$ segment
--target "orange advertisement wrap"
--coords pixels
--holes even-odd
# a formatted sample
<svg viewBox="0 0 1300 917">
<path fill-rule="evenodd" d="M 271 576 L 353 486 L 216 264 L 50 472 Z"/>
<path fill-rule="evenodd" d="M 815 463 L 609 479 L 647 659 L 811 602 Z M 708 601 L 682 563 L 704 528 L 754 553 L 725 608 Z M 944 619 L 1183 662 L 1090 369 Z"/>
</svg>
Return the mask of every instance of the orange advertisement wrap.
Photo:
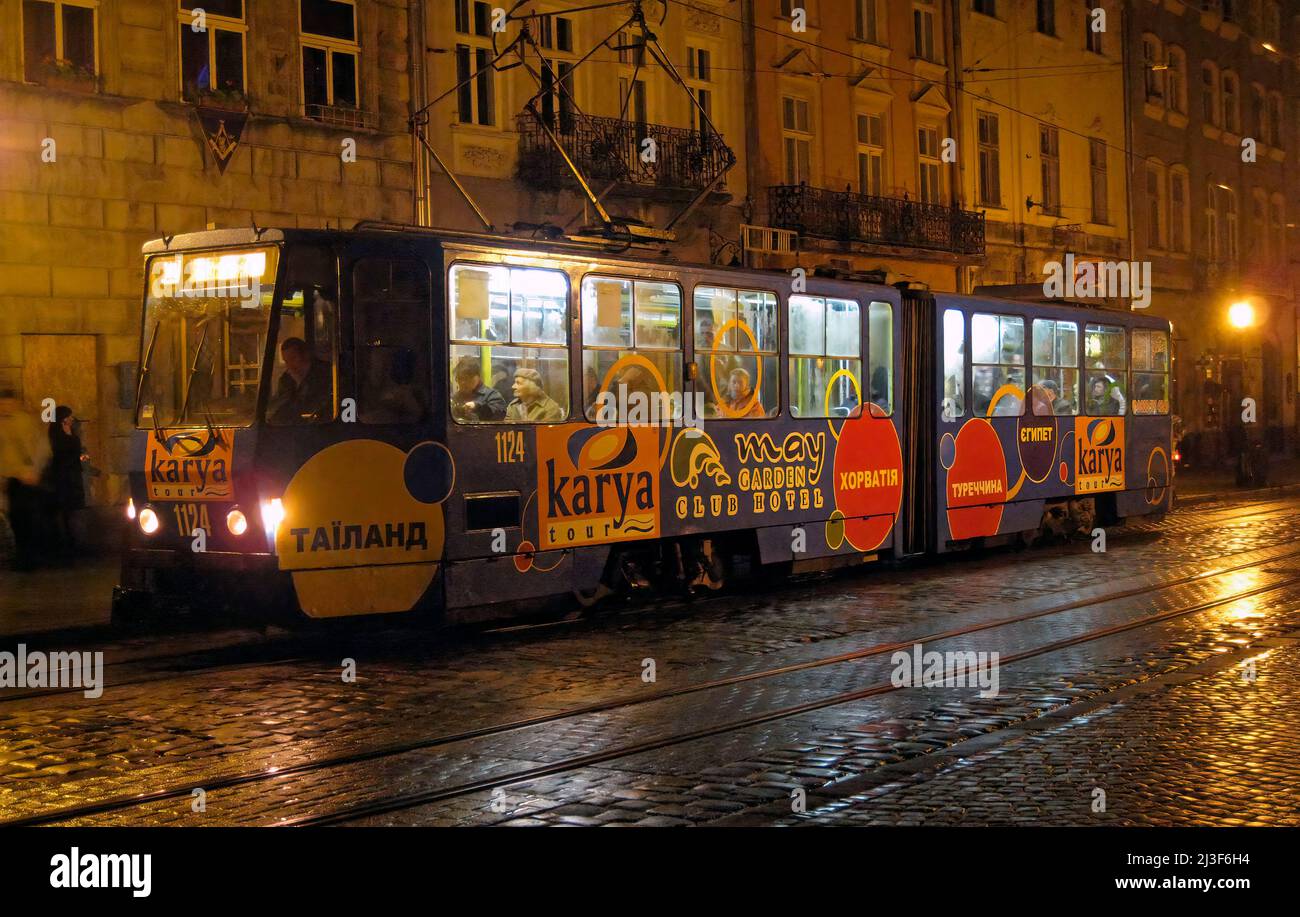
<svg viewBox="0 0 1300 917">
<path fill-rule="evenodd" d="M 227 501 L 233 499 L 233 487 L 231 479 L 234 431 L 212 429 L 205 431 L 187 431 L 170 433 L 161 430 L 149 436 L 145 472 L 149 500 L 198 502 L 205 501 Z"/>
<path fill-rule="evenodd" d="M 659 456 L 661 429 L 653 427 L 598 427 L 577 423 L 537 428 L 539 546 L 543 550 L 581 545 L 658 537 L 660 529 Z"/>
<path fill-rule="evenodd" d="M 1082 494 L 1124 490 L 1124 444 L 1125 440 L 1124 419 L 1120 417 L 1106 418 L 1078 417 L 1075 422 L 1076 464 L 1075 493 Z"/>
<path fill-rule="evenodd" d="M 957 540 L 997 534 L 1007 496 L 1007 478 L 1004 452 L 996 431 L 987 420 L 975 418 L 963 425 L 950 447 L 941 443 L 941 458 L 947 468 L 946 489 L 947 515 L 952 539 Z"/>
</svg>

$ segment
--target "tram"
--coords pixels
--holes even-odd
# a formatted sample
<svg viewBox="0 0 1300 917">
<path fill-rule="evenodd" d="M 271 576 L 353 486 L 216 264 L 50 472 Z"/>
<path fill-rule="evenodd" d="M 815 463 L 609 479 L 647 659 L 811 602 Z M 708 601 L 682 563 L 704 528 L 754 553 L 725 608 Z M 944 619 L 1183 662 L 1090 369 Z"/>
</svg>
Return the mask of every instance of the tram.
<svg viewBox="0 0 1300 917">
<path fill-rule="evenodd" d="M 173 596 L 224 595 L 253 608 L 287 604 L 311 619 L 426 611 L 447 622 L 507 618 L 567 595 L 586 603 L 622 590 L 719 588 L 729 575 L 763 566 L 802 572 L 986 545 L 1168 510 L 1171 498 L 1168 322 L 1139 314 L 944 294 L 833 277 L 679 263 L 590 242 L 523 239 L 360 223 L 354 230 L 222 229 L 148 242 L 128 513 L 132 522 L 113 610 L 122 619 Z"/>
</svg>

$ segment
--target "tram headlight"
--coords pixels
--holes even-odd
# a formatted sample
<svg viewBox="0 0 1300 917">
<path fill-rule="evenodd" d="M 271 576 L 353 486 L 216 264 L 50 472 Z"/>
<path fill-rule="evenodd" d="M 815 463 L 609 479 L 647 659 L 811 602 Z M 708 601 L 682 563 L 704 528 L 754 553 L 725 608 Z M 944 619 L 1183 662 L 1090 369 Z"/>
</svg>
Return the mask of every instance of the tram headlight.
<svg viewBox="0 0 1300 917">
<path fill-rule="evenodd" d="M 284 520 L 285 512 L 280 498 L 261 501 L 261 515 L 268 543 L 273 551 L 275 547 L 276 535 L 279 524 Z"/>
<path fill-rule="evenodd" d="M 146 506 L 139 511 L 138 521 L 141 529 L 146 535 L 151 535 L 158 531 L 160 524 L 159 518 L 154 510 L 150 507 Z"/>
<path fill-rule="evenodd" d="M 237 508 L 230 510 L 226 518 L 228 529 L 232 535 L 239 536 L 243 535 L 248 529 L 248 524 L 244 513 Z"/>
<path fill-rule="evenodd" d="M 137 514 L 133 498 L 129 498 L 126 508 L 126 515 L 129 520 L 136 520 Z"/>
</svg>

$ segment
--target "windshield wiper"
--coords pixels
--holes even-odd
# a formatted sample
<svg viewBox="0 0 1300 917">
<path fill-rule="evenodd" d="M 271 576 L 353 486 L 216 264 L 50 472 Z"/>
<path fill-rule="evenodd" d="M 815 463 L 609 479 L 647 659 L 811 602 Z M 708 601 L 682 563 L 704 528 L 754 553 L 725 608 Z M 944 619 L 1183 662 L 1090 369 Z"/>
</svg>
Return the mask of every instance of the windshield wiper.
<svg viewBox="0 0 1300 917">
<path fill-rule="evenodd" d="M 210 326 L 205 324 L 199 343 L 196 349 L 192 366 L 186 384 L 185 394 L 178 418 L 178 422 L 184 422 L 188 412 L 188 408 L 193 390 L 193 382 L 199 368 L 201 358 Z M 214 361 L 212 368 L 216 367 Z"/>
<path fill-rule="evenodd" d="M 139 418 L 143 390 L 146 379 L 151 370 L 151 362 L 161 325 L 161 319 L 155 321 L 140 369 L 134 406 L 136 417 Z"/>
</svg>

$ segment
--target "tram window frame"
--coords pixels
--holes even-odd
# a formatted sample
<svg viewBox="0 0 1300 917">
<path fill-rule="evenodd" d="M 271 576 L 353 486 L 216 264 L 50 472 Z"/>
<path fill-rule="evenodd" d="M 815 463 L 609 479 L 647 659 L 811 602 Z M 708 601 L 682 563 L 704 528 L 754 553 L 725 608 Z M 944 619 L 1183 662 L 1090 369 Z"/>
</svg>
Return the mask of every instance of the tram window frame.
<svg viewBox="0 0 1300 917">
<path fill-rule="evenodd" d="M 867 347 L 866 368 L 867 401 L 879 409 L 884 417 L 892 417 L 894 412 L 895 375 L 894 370 L 894 305 L 886 300 L 870 300 L 867 305 L 866 326 Z M 883 306 L 887 311 L 888 322 L 886 332 L 883 336 L 887 342 L 887 347 L 882 364 L 876 362 L 875 347 L 876 336 L 872 328 L 872 318 L 877 306 Z M 873 396 L 874 378 L 878 368 L 884 368 L 886 385 L 885 398 L 886 404 L 882 404 Z"/>
<path fill-rule="evenodd" d="M 943 313 L 941 346 L 943 357 L 942 373 L 943 377 L 939 406 L 940 418 L 943 422 L 955 422 L 968 415 L 967 394 L 969 387 L 966 377 L 966 312 L 959 308 L 946 308 Z M 958 331 L 955 347 L 950 346 L 953 331 Z M 953 382 L 953 391 L 949 393 L 948 382 Z"/>
<path fill-rule="evenodd" d="M 852 416 L 854 410 L 860 411 L 864 402 L 862 386 L 863 347 L 862 302 L 856 299 L 818 294 L 796 293 L 787 297 L 787 318 L 790 324 L 788 335 L 789 357 L 787 364 L 787 385 L 791 416 L 805 419 L 826 419 Z M 830 410 L 826 397 L 829 381 L 818 394 L 821 406 L 818 412 L 802 413 L 796 402 L 798 367 L 804 363 L 829 360 L 855 364 L 854 368 L 845 367 L 832 371 L 831 375 L 849 369 L 857 402 L 852 408 L 837 407 Z M 856 333 L 856 353 L 830 351 L 831 310 L 827 307 L 832 302 L 852 304 L 855 314 L 852 326 Z M 821 326 L 817 344 L 810 349 L 796 350 L 796 337 L 793 329 L 796 301 L 821 301 Z M 800 345 L 807 348 L 808 341 Z"/>
<path fill-rule="evenodd" d="M 710 388 L 715 398 L 705 402 L 717 407 L 717 413 L 707 415 L 709 420 L 771 420 L 780 416 L 782 391 L 780 364 L 781 343 L 780 296 L 773 290 L 725 286 L 714 283 L 697 283 L 693 286 L 691 299 L 692 359 L 696 361 L 701 378 L 697 382 Z M 771 326 L 767 335 L 756 334 L 754 348 L 741 347 L 749 342 L 746 337 L 734 330 L 728 335 L 733 341 L 732 347 L 720 347 L 720 337 L 717 333 L 717 315 L 713 304 L 719 292 L 732 294 L 730 312 L 738 322 L 741 311 L 741 296 L 746 294 L 771 298 Z M 750 375 L 752 397 L 745 410 L 733 413 L 729 407 L 725 407 L 718 389 L 712 355 L 730 356 L 733 363 L 724 376 L 723 388 L 727 389 L 731 375 L 739 368 Z M 702 348 L 700 341 L 700 323 L 705 317 L 714 324 L 714 348 Z M 769 378 L 776 384 L 771 405 L 766 407 L 763 397 L 762 382 Z M 703 312 L 697 301 L 702 291 L 713 291 L 707 313 Z M 743 362 L 747 359 L 753 360 L 756 372 L 751 374 Z M 699 362 L 702 354 L 710 356 L 708 369 Z M 751 413 L 754 407 L 762 408 L 761 414 Z"/>
<path fill-rule="evenodd" d="M 988 418 L 1024 416 L 1025 411 L 1025 400 L 1028 363 L 1026 359 L 1025 316 L 1011 313 L 971 312 L 970 317 L 970 329 L 971 351 L 970 355 L 972 408 L 972 415 Z M 980 369 L 998 369 L 1000 381 L 996 383 L 991 392 L 989 408 L 993 408 L 992 397 L 1006 385 L 1015 385 L 1010 374 L 1018 368 L 1021 374 L 1021 396 L 1013 411 L 979 412 L 975 402 L 975 379 Z M 977 320 L 991 318 L 996 321 L 996 348 L 995 355 L 1002 359 L 995 361 L 977 360 L 980 354 L 976 352 L 976 330 Z M 1020 328 L 1019 362 L 1005 360 L 1007 349 L 1005 322 Z"/>
<path fill-rule="evenodd" d="M 264 417 L 266 425 L 272 427 L 311 426 L 335 421 L 338 416 L 342 382 L 340 375 L 342 319 L 340 309 L 340 276 L 337 256 L 328 246 L 299 243 L 288 247 L 284 254 L 284 279 L 280 293 L 273 348 L 270 355 L 268 377 L 269 385 Z M 275 419 L 280 407 L 276 394 L 287 371 L 281 348 L 289 337 L 297 337 L 305 341 L 314 359 L 328 357 L 331 367 L 331 387 L 329 415 L 310 419 L 304 417 Z M 314 249 L 318 255 L 323 254 L 329 267 L 329 278 L 320 284 L 305 284 L 301 334 L 286 334 L 286 303 L 297 284 L 293 283 L 298 253 Z M 329 318 L 324 324 L 331 335 L 327 347 L 322 348 L 320 338 L 321 323 L 317 319 L 317 298 L 306 302 L 307 287 L 334 295 L 332 301 L 327 294 L 318 298 L 331 307 Z"/>
<path fill-rule="evenodd" d="M 348 272 L 352 290 L 353 367 L 358 423 L 374 426 L 426 425 L 433 417 L 433 397 L 431 357 L 432 331 L 431 325 L 432 275 L 428 265 L 416 256 L 403 254 L 366 254 L 351 262 Z M 366 371 L 372 366 L 371 359 L 377 350 L 401 345 L 366 343 L 362 330 L 373 330 L 365 324 L 371 317 L 370 311 L 362 306 L 369 303 L 378 306 L 390 306 L 395 303 L 415 304 L 414 312 L 422 317 L 415 338 L 407 340 L 411 366 L 407 368 L 404 361 L 389 363 L 385 395 L 396 393 L 404 387 L 409 398 L 404 405 L 371 397 Z M 391 286 L 363 296 L 359 281 L 366 275 L 359 268 L 372 262 L 387 263 Z M 415 270 L 415 275 L 423 283 L 408 297 L 391 296 L 398 267 Z M 391 419 L 375 413 L 381 403 L 393 413 Z M 402 382 L 393 377 L 395 371 L 410 378 L 410 382 Z M 418 409 L 418 416 L 403 410 L 413 406 Z"/>
<path fill-rule="evenodd" d="M 1130 330 L 1129 393 L 1134 415 L 1145 416 L 1158 416 L 1170 414 L 1170 391 L 1171 359 L 1169 335 L 1165 329 L 1133 328 Z M 1163 341 L 1164 368 L 1139 368 L 1139 351 L 1137 340 L 1139 335 Z M 1159 377 L 1162 381 L 1163 398 L 1153 399 L 1137 399 L 1139 377 Z M 1155 400 L 1154 409 L 1143 410 L 1141 406 L 1143 402 Z M 1157 351 L 1153 347 L 1149 354 L 1154 357 Z"/>
<path fill-rule="evenodd" d="M 1081 398 L 1087 416 L 1123 416 L 1127 414 L 1128 393 L 1125 389 L 1129 372 L 1129 351 L 1128 330 L 1124 325 L 1095 322 L 1086 322 L 1083 340 L 1083 365 L 1080 370 L 1088 374 L 1084 378 L 1085 388 Z M 1101 361 L 1096 365 L 1087 365 L 1089 360 L 1089 336 L 1095 333 L 1104 335 L 1117 333 L 1122 344 L 1122 366 L 1111 366 Z M 1092 406 L 1088 404 L 1095 379 L 1094 373 L 1097 369 L 1103 373 L 1102 379 L 1108 378 L 1112 381 L 1105 395 L 1108 402 L 1118 400 L 1119 410 L 1102 413 L 1094 413 Z M 1102 348 L 1098 353 L 1097 360 L 1104 361 L 1106 352 Z M 1110 397 L 1117 387 L 1120 399 Z"/>
<path fill-rule="evenodd" d="M 562 268 L 523 264 L 457 259 L 448 265 L 444 276 L 448 327 L 449 413 L 455 423 L 471 427 L 488 425 L 561 423 L 573 417 L 571 331 L 573 316 L 573 284 L 569 273 Z M 554 419 L 511 419 L 508 413 L 500 419 L 464 418 L 455 411 L 456 378 L 455 371 L 461 359 L 471 356 L 470 348 L 480 351 L 471 357 L 480 363 L 480 384 L 497 391 L 508 407 L 514 402 L 512 385 L 515 375 L 508 374 L 502 381 L 505 391 L 482 375 L 483 351 L 498 348 L 514 351 L 517 355 L 503 354 L 499 359 L 516 363 L 515 368 L 538 369 L 539 351 L 563 353 L 562 387 L 543 388 L 543 393 L 562 409 L 561 417 Z M 544 272 L 562 279 L 564 288 L 564 315 L 561 324 L 563 341 L 515 340 L 515 313 L 517 302 L 514 280 L 514 272 Z M 459 336 L 457 308 L 459 304 L 456 281 L 457 272 L 462 269 L 485 271 L 505 271 L 508 276 L 503 337 L 489 337 L 487 330 L 479 337 Z M 491 316 L 491 293 L 489 288 L 487 325 L 490 329 L 495 324 Z M 565 395 L 562 404 L 553 394 L 560 391 Z M 488 353 L 489 373 L 493 357 Z"/>
<path fill-rule="evenodd" d="M 683 364 L 685 351 L 684 320 L 686 316 L 685 291 L 681 281 L 652 277 L 616 274 L 605 272 L 583 273 L 578 286 L 578 325 L 581 337 L 582 415 L 589 420 L 595 420 L 604 379 L 593 362 L 589 363 L 588 356 L 609 353 L 619 354 L 614 365 L 631 356 L 639 356 L 653 363 L 645 354 L 676 354 L 678 358 L 667 360 L 666 367 L 672 377 L 664 375 L 664 387 L 660 392 L 665 396 L 680 395 L 683 378 Z M 641 324 L 639 318 L 641 306 L 637 292 L 638 285 L 675 288 L 677 295 L 676 347 L 640 344 Z M 591 327 L 610 329 L 615 326 L 599 324 L 599 294 L 594 285 L 603 281 L 630 285 L 629 299 L 625 304 L 620 293 L 620 315 L 627 315 L 626 329 L 630 334 L 626 344 L 621 341 L 610 343 L 590 343 L 586 313 L 588 284 L 592 284 L 593 306 L 597 323 Z M 618 399 L 621 376 L 611 380 L 611 391 L 615 396 L 615 408 L 631 409 L 633 404 L 619 406 Z M 596 381 L 589 402 L 587 379 L 589 371 Z"/>
<path fill-rule="evenodd" d="M 1054 402 L 1050 412 L 1039 410 L 1040 402 L 1030 395 L 1033 416 L 1076 416 L 1080 413 L 1082 392 L 1082 375 L 1080 365 L 1080 338 L 1079 322 L 1074 320 L 1049 318 L 1034 318 L 1031 327 L 1030 354 L 1031 358 L 1030 389 L 1038 388 L 1042 381 L 1051 380 L 1058 386 L 1059 398 L 1067 399 L 1063 390 L 1065 373 L 1072 371 L 1075 375 L 1074 390 L 1075 395 L 1071 402 L 1071 409 L 1067 411 L 1058 411 Z M 1038 328 L 1051 324 L 1050 336 L 1053 362 L 1039 362 Z M 1068 325 L 1073 329 L 1074 341 L 1070 351 L 1074 361 L 1068 364 L 1059 362 L 1062 357 L 1062 349 L 1058 331 L 1060 325 Z M 1048 375 L 1053 372 L 1060 375 Z"/>
</svg>

